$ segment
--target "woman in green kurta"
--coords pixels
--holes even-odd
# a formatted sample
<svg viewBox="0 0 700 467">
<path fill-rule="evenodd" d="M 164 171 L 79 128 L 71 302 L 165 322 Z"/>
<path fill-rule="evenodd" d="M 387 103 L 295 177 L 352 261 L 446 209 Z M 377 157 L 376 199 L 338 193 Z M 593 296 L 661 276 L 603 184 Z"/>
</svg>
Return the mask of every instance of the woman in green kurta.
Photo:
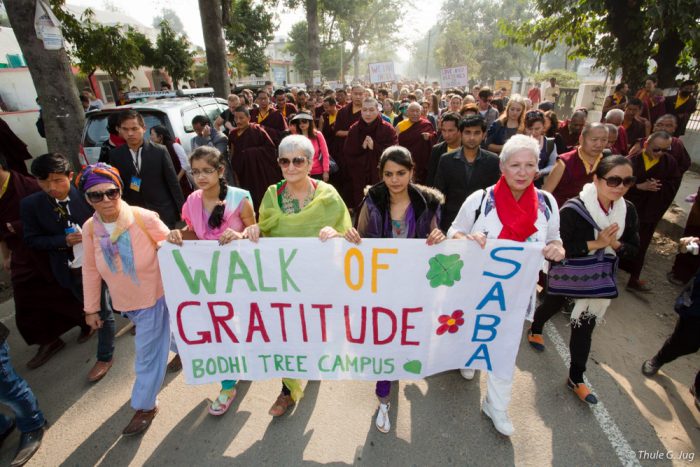
<svg viewBox="0 0 700 467">
<path fill-rule="evenodd" d="M 351 227 L 351 220 L 346 206 L 333 186 L 322 181 L 312 179 L 309 175 L 314 149 L 309 139 L 299 135 L 290 135 L 280 142 L 278 160 L 284 179 L 280 182 L 268 188 L 262 200 L 259 212 L 259 228 L 264 237 L 318 237 L 323 241 L 343 233 Z M 273 417 L 281 416 L 292 406 L 303 397 L 303 390 L 299 379 L 284 378 L 281 392 L 269 412 Z"/>
</svg>

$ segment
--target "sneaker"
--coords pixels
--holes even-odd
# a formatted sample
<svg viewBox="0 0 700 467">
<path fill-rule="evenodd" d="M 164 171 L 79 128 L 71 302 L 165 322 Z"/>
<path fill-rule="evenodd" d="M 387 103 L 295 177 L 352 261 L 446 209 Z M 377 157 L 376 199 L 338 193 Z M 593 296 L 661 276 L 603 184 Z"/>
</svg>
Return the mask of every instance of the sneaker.
<svg viewBox="0 0 700 467">
<path fill-rule="evenodd" d="M 539 352 L 543 352 L 545 349 L 543 335 L 541 334 L 533 334 L 530 328 L 528 331 L 527 340 L 531 347 Z"/>
<path fill-rule="evenodd" d="M 481 408 L 484 414 L 489 417 L 492 421 L 496 430 L 504 436 L 511 436 L 514 432 L 514 428 L 510 419 L 506 411 L 497 410 L 491 406 L 487 399 L 485 399 L 482 404 Z"/>
<path fill-rule="evenodd" d="M 598 403 L 596 396 L 590 392 L 589 388 L 583 383 L 574 383 L 571 379 L 567 379 L 567 387 L 572 390 L 581 401 L 594 405 Z"/>
<path fill-rule="evenodd" d="M 208 411 L 211 415 L 218 416 L 225 414 L 234 400 L 236 395 L 236 389 L 234 388 L 229 390 L 221 390 L 218 396 L 209 406 Z"/>
<path fill-rule="evenodd" d="M 655 376 L 653 375 L 657 374 L 662 365 L 657 362 L 656 356 L 652 358 L 647 360 L 643 364 L 641 370 L 644 375 L 648 377 Z"/>
<path fill-rule="evenodd" d="M 466 368 L 462 369 L 460 369 L 460 373 L 463 378 L 467 380 L 472 380 L 475 376 L 475 371 L 477 370 Z"/>
<path fill-rule="evenodd" d="M 380 403 L 379 406 L 376 418 L 375 423 L 376 428 L 382 433 L 387 433 L 390 431 L 391 427 L 389 416 L 390 403 Z"/>
</svg>

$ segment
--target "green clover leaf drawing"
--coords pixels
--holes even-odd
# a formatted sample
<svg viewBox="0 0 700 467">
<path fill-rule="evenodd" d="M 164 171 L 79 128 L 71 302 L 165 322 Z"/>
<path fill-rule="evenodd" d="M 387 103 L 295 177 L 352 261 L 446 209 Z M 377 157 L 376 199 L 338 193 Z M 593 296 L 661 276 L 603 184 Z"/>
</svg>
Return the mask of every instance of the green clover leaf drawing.
<svg viewBox="0 0 700 467">
<path fill-rule="evenodd" d="M 461 280 L 461 270 L 464 266 L 464 262 L 460 258 L 459 254 L 448 255 L 439 254 L 429 259 L 429 270 L 425 277 L 430 280 L 430 286 L 434 288 L 443 285 L 450 287 L 456 282 Z"/>
</svg>

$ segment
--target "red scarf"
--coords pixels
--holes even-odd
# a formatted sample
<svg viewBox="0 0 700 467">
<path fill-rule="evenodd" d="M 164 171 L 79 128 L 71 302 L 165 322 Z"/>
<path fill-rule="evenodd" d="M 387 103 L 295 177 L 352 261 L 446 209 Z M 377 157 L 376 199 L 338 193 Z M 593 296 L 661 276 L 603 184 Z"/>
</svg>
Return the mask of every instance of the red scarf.
<svg viewBox="0 0 700 467">
<path fill-rule="evenodd" d="M 533 182 L 526 188 L 519 200 L 516 201 L 504 177 L 502 175 L 494 188 L 494 198 L 498 216 L 503 226 L 498 238 L 523 242 L 538 230 L 535 225 L 538 214 L 538 200 L 536 191 Z"/>
</svg>

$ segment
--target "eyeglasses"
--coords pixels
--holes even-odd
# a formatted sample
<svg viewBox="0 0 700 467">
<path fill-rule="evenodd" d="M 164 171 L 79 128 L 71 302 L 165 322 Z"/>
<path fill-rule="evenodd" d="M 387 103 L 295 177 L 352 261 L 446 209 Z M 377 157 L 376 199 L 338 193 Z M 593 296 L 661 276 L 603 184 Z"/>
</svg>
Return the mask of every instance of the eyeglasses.
<svg viewBox="0 0 700 467">
<path fill-rule="evenodd" d="M 95 203 L 101 202 L 104 198 L 106 196 L 108 200 L 117 200 L 120 196 L 120 188 L 114 188 L 101 192 L 96 191 L 90 192 L 86 192 L 86 196 L 90 202 Z"/>
<path fill-rule="evenodd" d="M 670 147 L 666 147 L 668 148 L 651 148 L 651 151 L 655 153 L 662 152 L 670 152 L 672 148 Z"/>
<path fill-rule="evenodd" d="M 618 176 L 611 176 L 606 178 L 604 177 L 599 177 L 604 180 L 605 180 L 608 187 L 618 187 L 621 183 L 625 187 L 629 187 L 636 182 L 636 177 L 634 176 L 625 177 L 624 179 Z"/>
<path fill-rule="evenodd" d="M 203 169 L 192 169 L 192 172 L 191 170 L 193 176 L 196 177 L 202 174 L 207 175 L 211 175 L 217 171 L 216 169 L 212 168 L 207 168 Z"/>
<path fill-rule="evenodd" d="M 283 158 L 278 158 L 278 163 L 280 167 L 284 168 L 288 168 L 291 162 L 295 167 L 299 168 L 303 167 L 308 161 L 306 157 L 294 157 L 293 159 Z"/>
</svg>

